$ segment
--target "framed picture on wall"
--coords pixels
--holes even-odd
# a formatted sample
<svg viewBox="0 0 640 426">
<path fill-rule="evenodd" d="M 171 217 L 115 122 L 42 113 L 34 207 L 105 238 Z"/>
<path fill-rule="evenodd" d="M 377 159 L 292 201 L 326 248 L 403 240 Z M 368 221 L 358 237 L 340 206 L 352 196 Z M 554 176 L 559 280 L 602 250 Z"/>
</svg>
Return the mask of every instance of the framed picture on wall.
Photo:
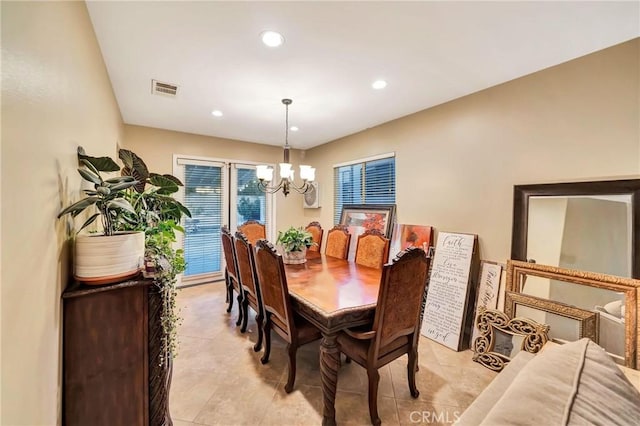
<svg viewBox="0 0 640 426">
<path fill-rule="evenodd" d="M 358 236 L 367 230 L 374 229 L 378 230 L 387 238 L 391 239 L 392 237 L 396 206 L 395 204 L 344 204 L 342 210 L 340 223 L 348 228 L 351 237 L 351 241 L 348 259 L 352 261 L 355 257 L 355 252 Z"/>
</svg>

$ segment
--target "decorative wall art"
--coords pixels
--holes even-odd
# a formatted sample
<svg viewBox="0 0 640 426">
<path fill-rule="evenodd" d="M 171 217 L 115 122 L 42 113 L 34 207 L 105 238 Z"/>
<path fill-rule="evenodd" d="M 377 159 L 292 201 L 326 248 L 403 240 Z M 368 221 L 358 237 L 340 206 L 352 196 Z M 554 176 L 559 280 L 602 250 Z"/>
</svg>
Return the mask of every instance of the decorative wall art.
<svg viewBox="0 0 640 426">
<path fill-rule="evenodd" d="M 478 264 L 477 235 L 442 232 L 439 233 L 432 265 L 424 317 L 421 329 L 421 334 L 456 351 L 461 350 L 469 344 L 471 336 L 471 330 L 473 322 L 474 292 Z"/>
<path fill-rule="evenodd" d="M 430 226 L 402 224 L 395 224 L 392 232 L 393 236 L 390 247 L 389 256 L 390 261 L 400 252 L 410 247 L 417 247 L 422 248 L 428 255 L 430 249 L 433 245 L 433 228 Z"/>
<path fill-rule="evenodd" d="M 347 226 L 351 237 L 348 259 L 352 261 L 355 259 L 355 252 L 357 244 L 358 236 L 367 230 L 374 229 L 378 230 L 387 238 L 392 239 L 393 227 L 395 220 L 395 212 L 396 208 L 395 204 L 365 204 L 345 204 L 342 210 L 340 224 Z"/>
<path fill-rule="evenodd" d="M 480 267 L 480 277 L 475 309 L 476 314 L 472 336 L 472 342 L 478 337 L 477 320 L 477 313 L 480 307 L 483 307 L 487 309 L 496 309 L 498 304 L 503 266 L 495 262 L 482 260 Z"/>
</svg>

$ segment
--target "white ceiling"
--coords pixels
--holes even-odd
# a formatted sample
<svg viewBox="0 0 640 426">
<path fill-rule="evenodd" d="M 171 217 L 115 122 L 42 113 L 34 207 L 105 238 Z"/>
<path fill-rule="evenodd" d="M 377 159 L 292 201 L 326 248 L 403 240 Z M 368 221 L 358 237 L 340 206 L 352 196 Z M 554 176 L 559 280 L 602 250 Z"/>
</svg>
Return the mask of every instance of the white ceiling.
<svg viewBox="0 0 640 426">
<path fill-rule="evenodd" d="M 290 132 L 289 141 L 294 148 L 306 149 L 430 107 L 640 36 L 640 1 L 629 2 L 138 2 L 88 1 L 88 8 L 125 123 L 274 145 L 284 144 L 284 107 L 279 100 L 291 97 L 290 124 L 301 128 L 297 133 Z M 179 85 L 178 96 L 173 99 L 151 94 L 151 78 Z M 280 48 L 267 48 L 260 40 L 260 33 L 268 29 L 282 33 L 287 41 Z M 385 90 L 372 90 L 371 83 L 381 77 L 389 83 Z M 220 109 L 225 115 L 217 119 L 210 114 L 213 109 Z"/>
</svg>

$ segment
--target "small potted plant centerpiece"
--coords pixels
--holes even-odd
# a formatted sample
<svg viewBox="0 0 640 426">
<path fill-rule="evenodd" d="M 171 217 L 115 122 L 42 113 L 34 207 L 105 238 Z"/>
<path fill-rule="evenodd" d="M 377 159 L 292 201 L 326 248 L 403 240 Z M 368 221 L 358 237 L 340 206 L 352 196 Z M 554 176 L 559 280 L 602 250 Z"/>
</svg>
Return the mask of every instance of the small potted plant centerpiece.
<svg viewBox="0 0 640 426">
<path fill-rule="evenodd" d="M 291 227 L 284 232 L 280 231 L 276 243 L 281 245 L 283 248 L 283 262 L 287 264 L 301 264 L 306 262 L 306 250 L 314 244 L 312 234 L 300 228 Z"/>
</svg>

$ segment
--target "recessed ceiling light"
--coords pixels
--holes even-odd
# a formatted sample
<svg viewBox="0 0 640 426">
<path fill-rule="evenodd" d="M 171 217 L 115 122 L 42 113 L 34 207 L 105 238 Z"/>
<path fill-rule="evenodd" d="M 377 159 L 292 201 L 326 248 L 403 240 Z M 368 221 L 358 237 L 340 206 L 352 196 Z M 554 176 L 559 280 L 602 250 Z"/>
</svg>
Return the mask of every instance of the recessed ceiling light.
<svg viewBox="0 0 640 426">
<path fill-rule="evenodd" d="M 223 113 L 219 110 L 214 110 L 210 113 L 214 116 L 217 117 L 222 117 L 223 115 Z"/>
<path fill-rule="evenodd" d="M 291 131 L 295 132 L 299 130 L 300 129 L 296 126 L 291 126 L 290 129 Z"/>
<path fill-rule="evenodd" d="M 278 47 L 284 43 L 284 37 L 280 33 L 273 31 L 266 31 L 261 34 L 261 38 L 263 42 L 266 46 L 273 47 Z"/>
<path fill-rule="evenodd" d="M 387 86 L 387 82 L 384 80 L 377 80 L 373 82 L 372 87 L 374 89 L 379 90 L 384 88 Z"/>
</svg>

